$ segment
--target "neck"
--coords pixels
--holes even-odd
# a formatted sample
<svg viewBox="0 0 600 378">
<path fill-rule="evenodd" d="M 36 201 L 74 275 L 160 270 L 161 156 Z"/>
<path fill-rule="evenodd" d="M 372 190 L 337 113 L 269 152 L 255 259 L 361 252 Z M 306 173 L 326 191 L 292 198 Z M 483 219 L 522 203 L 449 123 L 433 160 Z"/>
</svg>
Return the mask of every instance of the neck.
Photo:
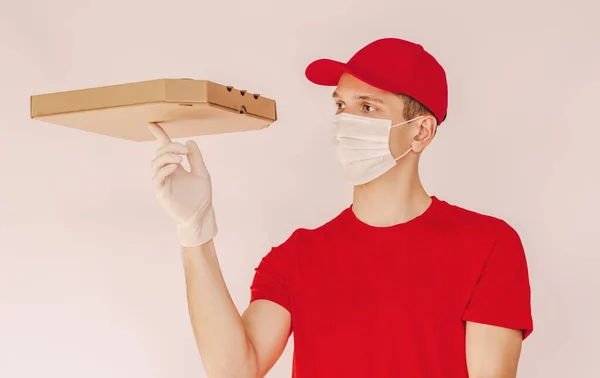
<svg viewBox="0 0 600 378">
<path fill-rule="evenodd" d="M 423 187 L 418 174 L 418 162 L 407 159 L 382 176 L 371 182 L 354 188 L 352 209 L 358 219 L 373 226 L 384 227 L 407 222 L 422 214 L 431 204 L 432 200 Z"/>
</svg>

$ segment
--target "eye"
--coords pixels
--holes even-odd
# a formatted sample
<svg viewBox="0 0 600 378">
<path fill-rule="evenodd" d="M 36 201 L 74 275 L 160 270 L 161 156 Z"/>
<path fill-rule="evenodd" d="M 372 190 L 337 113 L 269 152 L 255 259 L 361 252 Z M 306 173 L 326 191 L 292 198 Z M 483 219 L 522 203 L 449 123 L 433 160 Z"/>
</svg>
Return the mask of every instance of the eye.
<svg viewBox="0 0 600 378">
<path fill-rule="evenodd" d="M 344 109 L 345 105 L 344 103 L 340 102 L 336 102 L 336 107 L 338 111 L 340 111 Z"/>
<path fill-rule="evenodd" d="M 363 110 L 366 112 L 372 112 L 378 110 L 375 107 L 368 104 L 364 104 L 363 106 Z"/>
</svg>

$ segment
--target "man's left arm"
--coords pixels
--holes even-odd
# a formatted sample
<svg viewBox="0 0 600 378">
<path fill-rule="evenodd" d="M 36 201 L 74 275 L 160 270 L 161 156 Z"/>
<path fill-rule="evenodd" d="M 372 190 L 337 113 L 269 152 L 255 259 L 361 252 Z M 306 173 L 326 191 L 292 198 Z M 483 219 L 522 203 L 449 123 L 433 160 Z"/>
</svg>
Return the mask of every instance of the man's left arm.
<svg viewBox="0 0 600 378">
<path fill-rule="evenodd" d="M 466 324 L 466 353 L 468 372 L 470 378 L 515 378 L 517 373 L 517 368 L 520 356 L 523 337 L 522 331 L 468 321 Z"/>
<path fill-rule="evenodd" d="M 496 238 L 462 318 L 466 326 L 466 353 L 469 378 L 515 378 L 523 341 L 530 335 L 533 329 L 530 299 L 531 295 L 527 263 L 523 246 L 519 236 L 513 228 L 504 222 L 497 225 Z"/>
</svg>

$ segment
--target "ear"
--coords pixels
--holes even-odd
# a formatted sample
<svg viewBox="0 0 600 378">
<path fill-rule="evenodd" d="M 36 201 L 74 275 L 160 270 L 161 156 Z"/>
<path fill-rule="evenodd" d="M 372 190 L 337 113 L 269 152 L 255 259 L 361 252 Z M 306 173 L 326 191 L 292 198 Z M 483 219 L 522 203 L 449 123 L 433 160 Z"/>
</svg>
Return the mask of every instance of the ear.
<svg viewBox="0 0 600 378">
<path fill-rule="evenodd" d="M 418 126 L 419 127 L 417 135 L 413 138 L 412 148 L 414 152 L 418 153 L 422 152 L 425 148 L 433 139 L 435 135 L 437 127 L 437 120 L 432 116 L 426 116 L 419 121 Z"/>
</svg>

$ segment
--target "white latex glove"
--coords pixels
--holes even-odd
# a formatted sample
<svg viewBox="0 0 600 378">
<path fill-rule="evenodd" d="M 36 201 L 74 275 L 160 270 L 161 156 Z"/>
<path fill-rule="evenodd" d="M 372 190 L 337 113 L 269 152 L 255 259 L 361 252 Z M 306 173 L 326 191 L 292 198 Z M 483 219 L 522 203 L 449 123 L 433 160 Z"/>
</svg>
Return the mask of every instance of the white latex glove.
<svg viewBox="0 0 600 378">
<path fill-rule="evenodd" d="M 161 145 L 151 163 L 156 191 L 156 196 L 159 202 L 168 214 L 175 220 L 181 246 L 198 246 L 211 240 L 218 233 L 212 201 L 212 190 L 211 179 L 197 144 L 191 140 L 184 144 L 172 141 L 161 127 L 155 123 L 149 123 L 149 129 Z M 180 164 L 183 160 L 182 155 L 186 155 L 190 166 L 189 172 Z"/>
</svg>

